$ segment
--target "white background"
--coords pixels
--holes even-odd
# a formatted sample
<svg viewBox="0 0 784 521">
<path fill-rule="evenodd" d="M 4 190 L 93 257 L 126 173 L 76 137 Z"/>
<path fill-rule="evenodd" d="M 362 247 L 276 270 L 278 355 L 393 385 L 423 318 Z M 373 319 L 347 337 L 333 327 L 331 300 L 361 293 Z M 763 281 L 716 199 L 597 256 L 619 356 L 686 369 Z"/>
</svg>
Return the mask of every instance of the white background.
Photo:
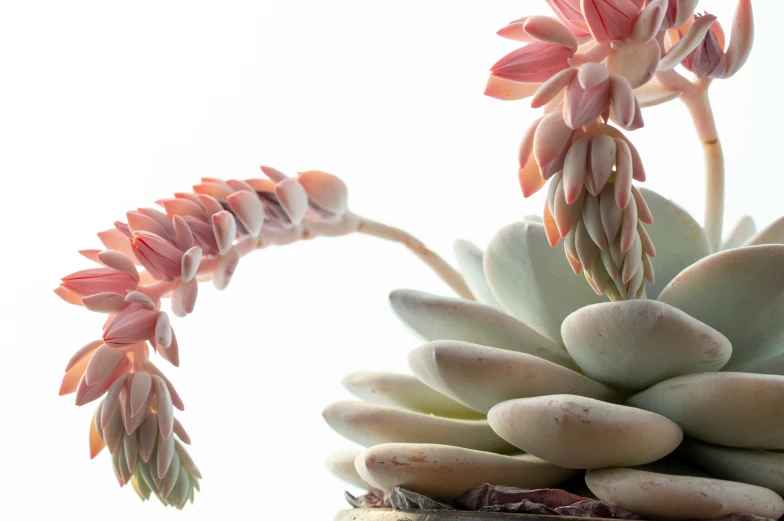
<svg viewBox="0 0 784 521">
<path fill-rule="evenodd" d="M 351 208 L 357 213 L 407 229 L 452 260 L 451 241 L 464 237 L 484 246 L 499 227 L 541 209 L 542 197 L 523 200 L 516 180 L 516 148 L 522 132 L 535 115 L 524 101 L 506 103 L 482 96 L 488 68 L 517 45 L 493 34 L 505 23 L 524 14 L 547 12 L 543 1 L 409 1 L 278 0 L 252 2 L 5 2 L 0 10 L 0 180 L 2 207 L 0 344 L 2 348 L 0 513 L 21 519 L 55 514 L 64 519 L 171 519 L 178 516 L 196 519 L 328 519 L 343 505 L 343 485 L 323 469 L 322 461 L 332 449 L 351 446 L 327 428 L 319 414 L 330 401 L 349 397 L 338 384 L 345 373 L 356 369 L 405 370 L 405 355 L 420 343 L 393 315 L 385 299 L 390 290 L 404 286 L 448 294 L 448 289 L 404 248 L 361 236 L 316 241 L 257 252 L 243 260 L 230 287 L 222 293 L 203 285 L 194 315 L 174 322 L 181 346 L 181 368 L 159 364 L 174 382 L 188 405 L 180 417 L 195 442 L 191 451 L 205 477 L 195 503 L 179 514 L 154 502 L 143 505 L 131 490 L 117 487 L 107 454 L 88 460 L 87 433 L 93 406 L 73 407 L 73 397 L 56 396 L 65 363 L 77 348 L 100 335 L 101 317 L 62 302 L 52 292 L 62 276 L 90 265 L 75 251 L 100 246 L 94 233 L 110 227 L 124 212 L 187 189 L 202 176 L 255 178 L 262 163 L 292 172 L 316 168 L 339 174 L 349 186 Z M 748 212 L 763 226 L 781 214 L 780 49 L 782 2 L 757 0 L 757 47 L 740 75 L 713 88 L 718 124 L 727 151 L 729 223 Z M 644 112 L 646 127 L 633 135 L 649 174 L 648 186 L 676 200 L 702 219 L 702 155 L 682 105 L 676 101 Z M 708 0 L 701 5 L 718 15 L 729 33 L 734 0 Z"/>
</svg>

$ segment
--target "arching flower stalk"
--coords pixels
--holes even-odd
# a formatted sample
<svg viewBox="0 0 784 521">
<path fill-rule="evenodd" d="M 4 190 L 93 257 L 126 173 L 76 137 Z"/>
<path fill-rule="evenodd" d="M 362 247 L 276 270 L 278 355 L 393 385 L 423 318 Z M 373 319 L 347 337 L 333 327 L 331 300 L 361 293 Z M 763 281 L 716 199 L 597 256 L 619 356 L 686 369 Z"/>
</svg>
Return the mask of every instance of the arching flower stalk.
<svg viewBox="0 0 784 521">
<path fill-rule="evenodd" d="M 611 121 L 619 128 L 630 132 L 644 126 L 641 108 L 658 104 L 680 96 L 689 107 L 706 150 L 706 165 L 709 177 L 705 226 L 715 250 L 719 245 L 723 206 L 723 160 L 707 97 L 708 78 L 731 76 L 743 65 L 750 51 L 753 35 L 750 1 L 740 0 L 731 41 L 725 53 L 724 35 L 714 15 L 693 15 L 697 0 L 547 0 L 560 20 L 541 16 L 524 17 L 508 24 L 497 34 L 527 44 L 501 59 L 492 68 L 485 94 L 504 100 L 531 98 L 532 108 L 543 108 L 545 115 L 530 126 L 523 138 L 519 153 L 519 178 L 524 197 L 530 196 L 551 181 L 543 218 L 551 246 L 564 237 L 566 256 L 576 274 L 584 270 L 587 281 L 597 293 L 605 293 L 613 300 L 644 297 L 644 280 L 653 283 L 654 273 L 650 258 L 656 253 L 643 225 L 654 221 L 641 194 L 631 184 L 646 180 L 639 154 L 626 136 L 607 122 Z M 671 70 L 680 62 L 699 78 L 693 84 Z"/>
<path fill-rule="evenodd" d="M 241 257 L 256 249 L 324 236 L 338 236 L 359 232 L 402 243 L 414 252 L 463 298 L 474 299 L 459 272 L 413 237 L 403 231 L 359 217 L 347 210 L 347 188 L 338 177 L 318 171 L 305 172 L 293 179 L 270 167 L 261 167 L 267 178 L 242 181 L 205 178 L 188 193 L 176 193 L 174 198 L 158 201 L 165 211 L 141 207 L 126 214 L 127 222 L 116 222 L 114 228 L 98 234 L 105 250 L 83 250 L 79 253 L 102 266 L 66 275 L 55 292 L 67 302 L 107 315 L 101 338 L 88 343 L 69 360 L 59 394 L 75 393 L 78 406 L 102 399 L 95 411 L 89 437 L 91 458 L 108 447 L 120 486 L 130 483 L 145 501 L 154 493 L 163 503 L 181 508 L 193 499 L 201 474 L 182 445 L 191 441 L 173 411 L 184 409 L 184 403 L 171 383 L 150 360 L 151 349 L 174 366 L 180 365 L 179 345 L 166 312 L 161 310 L 162 299 L 171 298 L 171 311 L 181 318 L 193 312 L 198 294 L 198 282 L 211 280 L 218 290 L 227 288 Z"/>
</svg>

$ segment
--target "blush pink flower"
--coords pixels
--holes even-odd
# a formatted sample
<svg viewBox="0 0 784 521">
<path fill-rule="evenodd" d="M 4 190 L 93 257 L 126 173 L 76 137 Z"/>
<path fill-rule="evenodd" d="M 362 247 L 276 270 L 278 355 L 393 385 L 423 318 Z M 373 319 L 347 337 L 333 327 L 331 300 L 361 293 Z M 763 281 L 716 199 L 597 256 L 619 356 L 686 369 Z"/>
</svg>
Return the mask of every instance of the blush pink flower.
<svg viewBox="0 0 784 521">
<path fill-rule="evenodd" d="M 142 304 L 132 303 L 107 323 L 103 332 L 103 341 L 108 344 L 119 346 L 130 345 L 155 339 L 156 327 L 158 319 L 158 312 Z"/>
<path fill-rule="evenodd" d="M 155 279 L 171 281 L 180 277 L 182 260 L 184 252 L 167 240 L 153 233 L 144 231 L 138 231 L 133 233 L 131 244 L 133 252 L 137 259 L 150 273 Z"/>
<path fill-rule="evenodd" d="M 682 65 L 688 70 L 694 73 L 698 78 L 711 77 L 723 77 L 726 72 L 726 60 L 724 50 L 725 38 L 724 33 L 718 21 L 714 21 L 709 30 L 700 44 L 697 48 L 684 58 Z M 695 19 L 699 16 L 695 14 Z"/>
</svg>

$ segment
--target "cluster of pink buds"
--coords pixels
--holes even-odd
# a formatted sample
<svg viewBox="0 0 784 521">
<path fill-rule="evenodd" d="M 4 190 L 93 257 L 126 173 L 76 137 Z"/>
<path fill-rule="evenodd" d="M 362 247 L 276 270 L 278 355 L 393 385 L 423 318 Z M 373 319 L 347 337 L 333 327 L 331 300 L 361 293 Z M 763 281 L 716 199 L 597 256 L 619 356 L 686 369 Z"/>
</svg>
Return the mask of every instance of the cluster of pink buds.
<svg viewBox="0 0 784 521">
<path fill-rule="evenodd" d="M 158 201 L 164 211 L 142 208 L 127 213 L 127 222 L 116 222 L 114 228 L 98 234 L 106 250 L 83 250 L 79 253 L 102 266 L 64 276 L 55 292 L 66 301 L 108 315 L 101 338 L 87 344 L 69 360 L 59 394 L 76 393 L 76 404 L 80 406 L 101 399 L 95 412 L 89 438 L 90 456 L 95 457 L 106 446 L 111 454 L 115 474 L 121 486 L 129 483 L 145 501 L 154 493 L 163 503 L 181 508 L 192 498 L 202 476 L 183 446 L 191 441 L 172 411 L 185 407 L 173 385 L 150 360 L 151 349 L 173 365 L 179 366 L 179 346 L 167 314 L 160 309 L 162 298 L 170 297 L 172 313 L 182 317 L 194 311 L 199 281 L 211 280 L 218 289 L 226 288 L 242 256 L 255 249 L 321 236 L 337 236 L 356 231 L 361 221 L 347 210 L 347 189 L 337 177 L 318 171 L 305 172 L 293 179 L 272 168 L 261 167 L 267 178 L 245 180 L 202 179 L 192 193 L 176 193 L 174 198 Z"/>
<path fill-rule="evenodd" d="M 497 33 L 503 37 L 527 44 L 503 57 L 492 68 L 485 94 L 504 100 L 531 98 L 531 107 L 543 109 L 545 115 L 534 122 L 524 134 L 519 154 L 519 177 L 524 197 L 530 196 L 551 180 L 543 219 L 551 246 L 565 238 L 565 253 L 576 274 L 582 271 L 594 290 L 615 300 L 644 297 L 646 280 L 652 284 L 654 275 L 650 258 L 656 253 L 643 225 L 654 221 L 641 194 L 631 183 L 645 181 L 645 173 L 638 152 L 621 130 L 632 131 L 644 126 L 641 108 L 662 103 L 680 95 L 667 76 L 680 63 L 699 78 L 725 78 L 735 74 L 747 59 L 751 47 L 753 31 L 750 0 L 739 0 L 732 36 L 726 51 L 723 33 L 714 15 L 694 13 L 698 0 L 546 0 L 558 18 L 530 16 L 513 21 Z"/>
</svg>

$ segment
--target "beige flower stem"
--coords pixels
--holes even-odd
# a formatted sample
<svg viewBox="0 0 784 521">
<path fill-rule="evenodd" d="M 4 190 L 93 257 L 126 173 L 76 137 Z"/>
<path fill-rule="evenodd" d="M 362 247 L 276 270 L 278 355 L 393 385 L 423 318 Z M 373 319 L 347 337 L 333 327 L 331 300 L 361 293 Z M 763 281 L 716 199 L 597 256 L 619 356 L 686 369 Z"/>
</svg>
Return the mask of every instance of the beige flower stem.
<svg viewBox="0 0 784 521">
<path fill-rule="evenodd" d="M 725 190 L 724 158 L 708 93 L 708 88 L 711 82 L 710 78 L 698 79 L 692 83 L 673 71 L 665 73 L 656 74 L 665 87 L 677 89 L 682 91 L 680 98 L 687 108 L 692 118 L 704 151 L 706 178 L 706 190 L 704 228 L 714 251 L 718 251 L 721 242 L 723 222 Z"/>
<path fill-rule="evenodd" d="M 448 285 L 462 298 L 474 300 L 473 296 L 460 273 L 437 254 L 426 247 L 422 242 L 403 230 L 360 217 L 357 232 L 394 242 L 404 245 L 415 254 L 426 264 Z"/>
</svg>

